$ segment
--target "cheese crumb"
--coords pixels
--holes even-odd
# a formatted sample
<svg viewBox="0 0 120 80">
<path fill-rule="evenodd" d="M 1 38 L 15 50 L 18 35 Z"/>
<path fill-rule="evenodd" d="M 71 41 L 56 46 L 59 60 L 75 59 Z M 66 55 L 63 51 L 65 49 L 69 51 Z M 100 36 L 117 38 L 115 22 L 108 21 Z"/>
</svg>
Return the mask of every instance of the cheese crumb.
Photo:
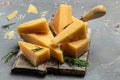
<svg viewBox="0 0 120 80">
<path fill-rule="evenodd" d="M 16 10 L 15 10 L 7 16 L 7 19 L 10 20 L 12 19 L 17 15 L 18 11 Z"/>
<path fill-rule="evenodd" d="M 48 12 L 49 11 L 42 11 L 40 14 L 41 19 L 42 18 L 45 18 Z"/>
<path fill-rule="evenodd" d="M 3 34 L 3 38 L 7 40 L 15 39 L 15 34 L 16 32 L 12 30 L 13 31 L 8 31 L 4 33 L 6 34 Z"/>
<path fill-rule="evenodd" d="M 29 6 L 27 10 L 27 14 L 28 13 L 38 14 L 38 10 L 37 9 L 33 4 L 29 4 Z"/>
</svg>

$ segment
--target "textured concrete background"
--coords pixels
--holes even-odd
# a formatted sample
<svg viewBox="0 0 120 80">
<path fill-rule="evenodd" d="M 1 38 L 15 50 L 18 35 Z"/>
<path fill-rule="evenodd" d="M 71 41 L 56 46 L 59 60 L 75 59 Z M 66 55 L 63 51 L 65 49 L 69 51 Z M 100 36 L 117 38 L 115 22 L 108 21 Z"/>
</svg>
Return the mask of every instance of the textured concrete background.
<svg viewBox="0 0 120 80">
<path fill-rule="evenodd" d="M 58 76 L 48 75 L 44 78 L 34 77 L 35 76 L 17 75 L 11 74 L 10 72 L 13 61 L 14 63 L 15 57 L 7 63 L 4 63 L 2 59 L 3 56 L 7 53 L 12 50 L 14 50 L 14 48 L 17 44 L 17 41 L 21 39 L 16 35 L 16 38 L 13 40 L 6 40 L 3 38 L 3 35 L 7 29 L 3 29 L 0 27 L 0 80 L 74 80 L 72 79 L 77 80 L 120 80 L 120 48 L 120 35 L 119 28 L 120 27 L 116 28 L 116 25 L 120 24 L 120 16 L 119 18 L 120 12 L 120 1 L 118 0 L 1 0 L 0 2 L 4 1 L 10 1 L 12 4 L 8 6 L 4 6 L 0 4 L 0 13 L 6 13 L 2 16 L 0 16 L 0 26 L 4 25 L 12 22 L 16 22 L 17 24 L 10 26 L 10 29 L 8 30 L 16 30 L 17 25 L 23 22 L 34 19 L 38 18 L 41 16 L 39 14 L 35 15 L 36 14 L 27 14 L 26 11 L 30 3 L 31 3 L 38 7 L 39 13 L 43 11 L 48 11 L 48 13 L 46 16 L 46 17 L 48 20 L 55 11 L 56 11 L 56 7 L 59 6 L 60 3 L 64 3 L 65 2 L 73 6 L 73 15 L 78 18 L 79 18 L 87 11 L 93 7 L 100 4 L 106 6 L 107 10 L 107 14 L 103 17 L 95 20 L 89 21 L 89 28 L 91 28 L 92 32 L 92 37 L 90 49 L 89 60 L 89 65 L 87 69 L 87 73 L 85 77 L 83 78 L 78 77 Z M 18 10 L 19 12 L 17 16 L 17 17 L 21 14 L 26 14 L 25 18 L 22 20 L 17 20 L 17 18 L 15 18 L 9 21 L 6 18 L 7 15 L 13 11 L 14 10 Z"/>
</svg>

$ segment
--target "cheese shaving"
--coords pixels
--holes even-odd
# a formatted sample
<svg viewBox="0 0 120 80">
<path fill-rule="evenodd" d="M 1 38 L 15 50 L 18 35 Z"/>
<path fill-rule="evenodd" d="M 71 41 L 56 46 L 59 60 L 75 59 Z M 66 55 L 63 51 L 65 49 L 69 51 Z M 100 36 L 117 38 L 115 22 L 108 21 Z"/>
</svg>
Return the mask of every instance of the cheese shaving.
<svg viewBox="0 0 120 80">
<path fill-rule="evenodd" d="M 12 30 L 13 31 L 7 31 L 3 36 L 4 39 L 9 40 L 14 39 L 15 38 L 15 34 L 16 32 Z"/>
<path fill-rule="evenodd" d="M 20 14 L 17 18 L 17 20 L 23 20 L 25 18 L 25 14 Z"/>
<path fill-rule="evenodd" d="M 42 11 L 40 14 L 41 19 L 42 18 L 46 18 L 45 17 L 48 12 L 49 11 Z"/>
<path fill-rule="evenodd" d="M 17 15 L 18 11 L 16 10 L 15 10 L 7 16 L 7 19 L 10 20 L 12 19 Z"/>
<path fill-rule="evenodd" d="M 38 14 L 38 10 L 37 9 L 33 4 L 29 4 L 29 6 L 27 10 L 27 14 L 28 13 Z"/>
</svg>

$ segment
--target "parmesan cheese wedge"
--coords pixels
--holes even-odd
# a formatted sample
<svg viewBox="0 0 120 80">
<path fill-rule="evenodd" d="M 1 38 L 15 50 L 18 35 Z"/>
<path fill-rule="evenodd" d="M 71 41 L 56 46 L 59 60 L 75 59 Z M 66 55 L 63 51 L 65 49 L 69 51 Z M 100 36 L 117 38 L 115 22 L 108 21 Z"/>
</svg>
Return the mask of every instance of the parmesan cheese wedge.
<svg viewBox="0 0 120 80">
<path fill-rule="evenodd" d="M 85 51 L 89 50 L 89 39 L 87 38 L 85 39 L 79 40 L 67 43 L 62 43 L 62 47 L 66 54 L 66 55 L 76 58 L 80 57 L 84 52 L 85 54 Z"/>
<path fill-rule="evenodd" d="M 35 66 L 37 66 L 42 63 L 50 59 L 50 52 L 49 48 L 47 48 L 40 46 L 32 44 L 25 42 L 20 41 L 19 44 L 21 50 L 23 55 Z"/>
<path fill-rule="evenodd" d="M 31 13 L 38 14 L 38 10 L 37 9 L 33 4 L 29 4 L 29 6 L 27 10 L 27 13 Z"/>
<path fill-rule="evenodd" d="M 77 17 L 72 16 L 73 23 L 75 21 L 79 21 L 81 19 L 75 18 Z M 84 22 L 85 24 L 86 29 L 86 33 L 88 33 L 88 22 Z"/>
<path fill-rule="evenodd" d="M 20 33 L 18 34 L 23 33 L 48 33 L 49 32 L 49 28 L 45 18 L 39 18 L 41 19 L 37 19 L 29 21 L 19 25 L 17 28 L 17 31 Z"/>
<path fill-rule="evenodd" d="M 15 10 L 7 16 L 7 19 L 10 20 L 12 19 L 17 15 L 18 11 L 16 10 Z"/>
<path fill-rule="evenodd" d="M 59 49 L 58 46 L 54 46 L 50 44 L 52 44 L 52 41 L 50 41 L 54 38 L 51 32 L 47 33 L 49 34 L 23 34 L 25 33 L 20 34 L 21 37 L 24 41 L 32 43 L 46 47 L 50 48 L 50 53 L 51 57 L 55 58 L 57 60 L 62 63 L 64 62 L 63 54 L 62 50 Z"/>
<path fill-rule="evenodd" d="M 56 34 L 60 33 L 66 26 L 72 22 L 72 7 L 69 5 L 61 4 L 55 14 L 53 18 L 50 23 L 51 28 L 54 32 Z"/>
<path fill-rule="evenodd" d="M 55 37 L 52 41 L 54 45 L 55 44 L 56 46 L 56 44 L 68 42 L 77 40 L 82 39 L 88 38 L 87 37 L 87 36 L 85 24 L 84 22 L 80 20 L 77 20 L 75 21 L 68 26 L 68 27 L 63 30 L 56 36 Z"/>
</svg>

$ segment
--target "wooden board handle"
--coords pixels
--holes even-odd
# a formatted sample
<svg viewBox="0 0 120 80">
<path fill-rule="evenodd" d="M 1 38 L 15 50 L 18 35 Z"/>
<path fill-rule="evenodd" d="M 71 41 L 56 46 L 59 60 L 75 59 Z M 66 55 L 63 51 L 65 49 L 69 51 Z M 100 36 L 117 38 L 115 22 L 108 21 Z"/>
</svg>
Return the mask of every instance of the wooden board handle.
<svg viewBox="0 0 120 80">
<path fill-rule="evenodd" d="M 90 20 L 98 18 L 104 16 L 106 13 L 106 9 L 103 5 L 99 5 L 95 7 L 94 7 L 82 16 L 81 20 L 85 21 L 85 22 Z"/>
</svg>

